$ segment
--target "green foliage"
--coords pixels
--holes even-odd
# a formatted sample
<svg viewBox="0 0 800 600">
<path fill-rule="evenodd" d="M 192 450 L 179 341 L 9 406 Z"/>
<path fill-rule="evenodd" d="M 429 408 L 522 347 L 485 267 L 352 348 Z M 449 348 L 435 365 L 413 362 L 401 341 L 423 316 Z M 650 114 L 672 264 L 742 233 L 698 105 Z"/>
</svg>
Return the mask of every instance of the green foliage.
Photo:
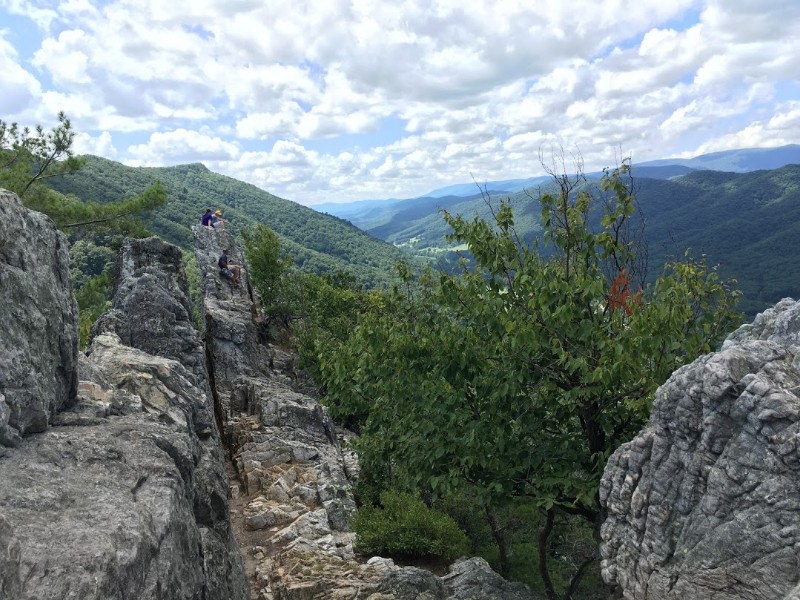
<svg viewBox="0 0 800 600">
<path fill-rule="evenodd" d="M 423 558 L 450 561 L 467 553 L 469 546 L 467 538 L 452 519 L 445 514 L 429 508 L 418 498 L 409 494 L 387 491 L 380 495 L 381 506 L 364 505 L 358 510 L 352 521 L 352 527 L 356 535 L 356 550 L 361 553 L 403 558 Z"/>
<path fill-rule="evenodd" d="M 206 208 L 219 208 L 227 220 L 226 229 L 236 232 L 255 229 L 261 224 L 268 224 L 278 238 L 284 255 L 292 256 L 293 265 L 305 272 L 329 275 L 345 270 L 355 276 L 359 284 L 369 288 L 391 285 L 392 264 L 404 256 L 402 251 L 363 232 L 344 220 L 321 214 L 309 208 L 275 196 L 252 185 L 211 172 L 200 163 L 162 168 L 134 168 L 97 157 L 88 156 L 84 167 L 76 174 L 50 181 L 52 187 L 62 193 L 95 200 L 104 203 L 141 193 L 156 181 L 161 182 L 171 202 L 153 212 L 147 227 L 168 241 L 187 248 L 193 243 L 190 227 L 198 223 Z"/>
<path fill-rule="evenodd" d="M 90 239 L 78 240 L 70 246 L 70 267 L 73 289 L 79 289 L 91 278 L 101 275 L 111 275 L 114 269 L 116 254 L 115 249 L 107 245 L 101 245 Z"/>
<path fill-rule="evenodd" d="M 80 168 L 84 161 L 73 155 L 72 146 L 75 134 L 68 119 L 62 111 L 58 115 L 59 124 L 47 133 L 42 126 L 38 125 L 32 130 L 27 127 L 20 128 L 17 123 L 8 124 L 0 119 L 0 186 L 12 191 L 25 201 L 32 196 L 42 195 L 45 190 L 41 184 L 43 180 L 73 172 Z"/>
<path fill-rule="evenodd" d="M 47 214 L 59 228 L 68 230 L 71 235 L 80 237 L 89 232 L 112 231 L 141 237 L 147 233 L 142 220 L 143 215 L 166 205 L 167 195 L 163 186 L 156 181 L 141 192 L 138 196 L 119 201 L 100 203 L 91 200 L 91 195 L 81 197 L 61 194 L 44 184 L 56 185 L 58 180 L 75 173 L 86 165 L 86 159 L 75 157 L 72 148 L 75 134 L 68 118 L 61 112 L 58 116 L 59 124 L 48 132 L 38 124 L 33 130 L 0 120 L 0 186 L 16 193 L 27 207 Z"/>
<path fill-rule="evenodd" d="M 268 305 L 277 303 L 278 299 L 279 284 L 281 279 L 288 267 L 288 262 L 280 257 L 280 242 L 276 234 L 266 225 L 261 225 L 251 230 L 243 230 L 244 247 L 251 278 L 264 303 Z"/>
<path fill-rule="evenodd" d="M 295 346 L 301 360 L 302 367 L 316 380 L 320 381 L 319 364 L 336 348 L 347 339 L 355 326 L 358 318 L 367 311 L 378 310 L 382 304 L 383 293 L 377 290 L 366 291 L 357 284 L 354 277 L 348 273 L 340 272 L 333 275 L 321 276 L 314 274 L 303 274 L 298 280 L 300 284 L 296 298 L 298 317 L 295 321 L 293 330 Z M 357 424 L 350 422 L 346 423 L 357 430 Z"/>
<path fill-rule="evenodd" d="M 192 318 L 196 329 L 203 331 L 202 314 L 202 304 L 201 277 L 195 253 L 189 250 L 183 250 L 182 255 L 186 276 L 189 296 L 192 306 Z"/>
<path fill-rule="evenodd" d="M 75 295 L 79 308 L 79 324 L 80 346 L 81 350 L 85 350 L 89 337 L 91 327 L 95 321 L 111 307 L 110 297 L 113 286 L 113 276 L 110 271 L 87 279 L 76 291 Z"/>
<path fill-rule="evenodd" d="M 551 516 L 554 509 L 581 515 L 594 522 L 599 518 L 598 486 L 607 457 L 619 444 L 633 436 L 647 419 L 655 389 L 679 366 L 712 349 L 740 320 L 734 309 L 737 294 L 701 262 L 687 260 L 670 264 L 652 286 L 636 280 L 645 269 L 635 253 L 640 241 L 627 225 L 635 208 L 624 165 L 604 178 L 600 227 L 593 231 L 588 214 L 597 201 L 577 179 L 557 178 L 559 192 L 540 197 L 545 246 L 521 244 L 510 205 L 503 203 L 494 211 L 493 222 L 445 214 L 454 241 L 466 243 L 480 268 L 455 275 L 429 275 L 388 297 L 387 310 L 364 315 L 345 344 L 320 366 L 332 413 L 361 422 L 361 436 L 357 443 L 364 478 L 405 489 L 431 489 L 435 495 L 448 495 L 469 487 L 483 505 L 498 506 L 511 497 L 524 497 Z"/>
</svg>

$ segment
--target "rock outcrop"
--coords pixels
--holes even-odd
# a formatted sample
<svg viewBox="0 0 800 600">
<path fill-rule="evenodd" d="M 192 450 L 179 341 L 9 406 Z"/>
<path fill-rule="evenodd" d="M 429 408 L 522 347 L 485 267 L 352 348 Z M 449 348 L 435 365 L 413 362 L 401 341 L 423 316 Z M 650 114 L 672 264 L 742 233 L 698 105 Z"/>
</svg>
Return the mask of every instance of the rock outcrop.
<svg viewBox="0 0 800 600">
<path fill-rule="evenodd" d="M 45 215 L 24 209 L 18 197 L 0 188 L 0 315 L 0 456 L 4 453 L 3 447 L 17 446 L 24 434 L 45 431 L 52 415 L 75 400 L 77 383 L 76 368 L 78 351 L 77 308 L 71 288 L 68 246 L 66 239 Z"/>
<path fill-rule="evenodd" d="M 70 288 L 63 240 L 45 217 L 24 211 L 17 200 L 0 197 L 0 208 L 13 213 L 0 223 L 3 288 L 6 302 L 20 302 L 19 309 L 36 316 L 16 337 L 0 336 L 0 364 L 32 368 L 42 356 L 53 363 L 35 373 L 37 386 L 21 396 L 16 386 L 2 388 L 6 406 L 20 406 L 19 397 L 38 407 L 45 424 L 17 427 L 19 420 L 6 422 L 22 433 L 43 432 L 22 437 L 0 455 L 0 598 L 25 600 L 104 599 L 246 599 L 249 593 L 240 554 L 230 527 L 227 480 L 199 336 L 191 330 L 179 251 L 156 240 L 132 241 L 123 248 L 113 312 L 96 325 L 88 357 L 82 357 L 72 346 L 77 337 L 74 300 L 64 301 L 56 290 Z M 34 242 L 23 258 L 13 240 L 34 231 L 49 244 Z M 25 288 L 26 273 L 43 278 L 34 285 L 52 287 L 37 294 Z M 39 341 L 42 332 L 52 332 L 52 339 Z M 9 292 L 7 282 L 21 288 Z"/>
<path fill-rule="evenodd" d="M 366 562 L 355 555 L 348 523 L 355 508 L 350 483 L 358 468 L 356 457 L 344 450 L 347 433 L 338 429 L 315 399 L 304 393 L 303 377 L 294 368 L 294 356 L 269 341 L 249 288 L 234 289 L 219 276 L 215 260 L 224 247 L 234 263 L 242 258 L 226 232 L 197 228 L 196 239 L 204 293 L 205 344 L 193 327 L 180 250 L 155 238 L 127 241 L 119 255 L 112 309 L 93 326 L 91 344 L 85 356 L 77 351 L 77 310 L 70 289 L 66 242 L 45 216 L 25 210 L 17 198 L 0 190 L 0 297 L 4 302 L 0 341 L 0 598 L 27 600 L 244 600 L 249 597 L 267 600 L 309 599 L 420 600 L 499 598 L 526 600 L 533 597 L 524 585 L 507 583 L 478 558 L 457 562 L 445 577 L 376 557 Z M 234 532 L 245 549 L 246 571 Z M 226 451 L 232 483 L 226 475 Z"/>
<path fill-rule="evenodd" d="M 609 460 L 601 485 L 601 499 L 609 514 L 602 528 L 602 572 L 606 582 L 618 585 L 626 599 L 698 598 L 731 599 L 800 598 L 800 496 L 797 492 L 800 477 L 800 304 L 787 298 L 729 336 L 719 352 L 709 354 L 676 371 L 657 392 L 652 415 L 646 428 L 632 441 L 620 447 Z"/>
</svg>

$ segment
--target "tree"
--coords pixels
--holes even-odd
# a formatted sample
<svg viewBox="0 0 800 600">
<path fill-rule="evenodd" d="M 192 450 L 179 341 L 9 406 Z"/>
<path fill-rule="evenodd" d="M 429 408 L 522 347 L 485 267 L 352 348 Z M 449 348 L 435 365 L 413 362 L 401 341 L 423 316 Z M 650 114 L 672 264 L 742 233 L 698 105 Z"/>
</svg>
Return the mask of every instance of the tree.
<svg viewBox="0 0 800 600">
<path fill-rule="evenodd" d="M 75 133 L 72 129 L 70 120 L 61 111 L 58 115 L 59 124 L 47 133 L 42 126 L 38 125 L 32 130 L 27 127 L 20 128 L 16 123 L 8 124 L 0 119 L 0 185 L 16 193 L 23 200 L 29 192 L 36 191 L 36 185 L 46 179 L 73 172 L 80 168 L 83 162 L 80 158 L 74 156 L 72 145 Z"/>
<path fill-rule="evenodd" d="M 270 304 L 275 304 L 277 300 L 278 284 L 287 267 L 287 263 L 280 257 L 280 242 L 277 236 L 268 225 L 260 225 L 251 230 L 242 231 L 245 251 L 250 271 L 251 279 L 261 295 L 263 301 Z"/>
<path fill-rule="evenodd" d="M 614 449 L 637 433 L 648 417 L 655 390 L 675 368 L 710 350 L 738 321 L 735 292 L 702 262 L 689 259 L 668 265 L 652 286 L 642 287 L 636 278 L 645 270 L 635 251 L 642 245 L 630 226 L 635 209 L 627 162 L 604 175 L 598 196 L 593 195 L 581 176 L 556 176 L 557 192 L 539 197 L 545 239 L 540 243 L 522 244 L 515 232 L 513 212 L 506 201 L 493 211 L 493 222 L 445 214 L 453 240 L 467 245 L 478 267 L 455 275 L 430 275 L 393 296 L 391 310 L 365 316 L 336 354 L 323 361 L 321 371 L 329 405 L 336 416 L 360 420 L 362 437 L 357 442 L 363 476 L 379 486 L 417 487 L 441 496 L 469 487 L 490 510 L 513 497 L 525 497 L 543 512 L 539 541 L 539 572 L 548 597 L 571 597 L 592 558 L 579 567 L 567 589 L 557 590 L 550 575 L 550 537 L 558 514 L 579 515 L 598 529 L 603 518 L 597 493 L 605 462 Z M 593 227 L 592 210 L 599 205 L 601 216 Z"/>
<path fill-rule="evenodd" d="M 58 125 L 48 132 L 39 124 L 32 129 L 0 120 L 0 186 L 16 193 L 27 207 L 47 214 L 59 228 L 74 232 L 80 228 L 80 232 L 112 230 L 131 235 L 144 235 L 145 229 L 142 218 L 154 209 L 164 206 L 167 201 L 166 191 L 158 181 L 139 195 L 111 203 L 100 203 L 59 194 L 45 185 L 48 180 L 73 173 L 82 167 L 86 160 L 75 156 L 72 146 L 75 134 L 70 121 L 61 111 L 58 115 Z"/>
</svg>

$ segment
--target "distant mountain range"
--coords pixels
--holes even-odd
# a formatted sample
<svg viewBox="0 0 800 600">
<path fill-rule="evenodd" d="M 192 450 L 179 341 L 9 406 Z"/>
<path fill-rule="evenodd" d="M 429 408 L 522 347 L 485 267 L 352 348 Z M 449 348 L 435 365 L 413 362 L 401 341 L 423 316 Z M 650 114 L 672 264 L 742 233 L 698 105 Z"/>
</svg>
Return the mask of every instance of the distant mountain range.
<svg viewBox="0 0 800 600">
<path fill-rule="evenodd" d="M 751 315 L 785 296 L 800 297 L 800 254 L 791 250 L 800 236 L 800 144 L 776 148 L 745 149 L 711 153 L 689 159 L 665 159 L 634 164 L 632 171 L 638 200 L 645 220 L 652 275 L 660 271 L 660 265 L 671 256 L 680 256 L 688 246 L 697 254 L 704 253 L 711 264 L 719 264 L 722 276 L 737 278 L 744 294 L 743 309 Z M 441 209 L 467 216 L 490 217 L 490 210 L 473 182 L 440 188 L 423 197 L 404 200 L 369 201 L 325 206 L 327 210 L 373 235 L 434 263 L 446 264 L 455 250 L 443 239 L 449 231 L 440 214 Z M 485 187 L 496 202 L 501 197 L 508 197 L 515 208 L 518 232 L 526 241 L 536 238 L 541 229 L 536 196 L 551 183 L 548 176 L 485 183 Z M 598 178 L 602 173 L 589 173 L 589 179 Z"/>
<path fill-rule="evenodd" d="M 672 158 L 634 163 L 633 176 L 659 179 L 670 179 L 697 170 L 711 170 L 731 172 L 746 172 L 763 169 L 774 169 L 789 164 L 800 164 L 800 145 L 793 144 L 774 148 L 757 148 L 730 150 L 700 155 L 689 159 Z M 496 194 L 511 194 L 525 190 L 532 190 L 550 181 L 550 177 L 546 175 L 528 178 L 456 184 L 436 189 L 422 196 L 409 199 L 385 199 L 357 201 L 346 203 L 324 203 L 311 206 L 314 210 L 349 220 L 359 227 L 368 226 L 370 222 L 381 219 L 377 215 L 384 210 L 391 212 L 396 204 L 428 199 L 428 203 L 435 204 L 438 199 L 458 197 L 464 198 L 479 196 L 481 190 Z M 586 175 L 591 178 L 602 176 L 602 172 L 593 172 Z"/>
<path fill-rule="evenodd" d="M 131 168 L 110 160 L 89 156 L 85 168 L 75 174 L 51 182 L 58 191 L 101 202 L 131 197 L 159 179 L 167 189 L 169 203 L 152 218 L 152 229 L 163 238 L 186 247 L 191 246 L 190 226 L 198 222 L 205 208 L 220 208 L 234 229 L 242 230 L 264 222 L 277 232 L 284 250 L 303 268 L 323 274 L 345 269 L 367 286 L 388 284 L 393 278 L 393 263 L 404 257 L 418 264 L 423 262 L 448 268 L 460 249 L 452 247 L 444 238 L 449 231 L 438 209 L 468 216 L 491 217 L 491 208 L 472 183 L 471 193 L 458 195 L 468 188 L 452 186 L 433 191 L 438 195 L 405 200 L 370 201 L 341 205 L 337 216 L 325 215 L 240 181 L 210 171 L 200 163 L 162 168 Z M 637 197 L 646 226 L 651 275 L 658 273 L 663 262 L 691 248 L 695 255 L 705 254 L 710 264 L 718 264 L 722 277 L 736 277 L 744 294 L 742 307 L 750 316 L 786 296 L 800 298 L 800 252 L 795 251 L 800 235 L 800 163 L 800 152 L 800 145 L 779 148 L 742 150 L 710 154 L 694 158 L 646 162 L 633 167 Z M 546 177 L 488 183 L 487 189 L 512 188 L 490 193 L 494 203 L 501 197 L 509 198 L 515 211 L 517 230 L 524 241 L 534 241 L 541 233 L 538 191 L 550 184 Z"/>
</svg>

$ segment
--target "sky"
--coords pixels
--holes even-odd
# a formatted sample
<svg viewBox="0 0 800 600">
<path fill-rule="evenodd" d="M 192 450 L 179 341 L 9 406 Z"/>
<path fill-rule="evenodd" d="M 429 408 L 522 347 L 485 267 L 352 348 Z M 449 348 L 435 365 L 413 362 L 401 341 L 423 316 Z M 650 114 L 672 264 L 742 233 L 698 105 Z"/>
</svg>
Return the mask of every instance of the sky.
<svg viewBox="0 0 800 600">
<path fill-rule="evenodd" d="M 540 157 L 580 156 L 587 171 L 617 164 L 625 156 L 636 162 L 737 148 L 779 146 L 800 141 L 800 0 L 392 0 L 350 0 L 0 0 L 0 120 L 52 127 L 59 111 L 65 111 L 76 131 L 75 150 L 136 166 L 165 166 L 201 162 L 213 171 L 248 182 L 274 194 L 307 205 L 368 199 L 415 197 L 445 185 L 539 176 L 543 173 Z"/>
</svg>

